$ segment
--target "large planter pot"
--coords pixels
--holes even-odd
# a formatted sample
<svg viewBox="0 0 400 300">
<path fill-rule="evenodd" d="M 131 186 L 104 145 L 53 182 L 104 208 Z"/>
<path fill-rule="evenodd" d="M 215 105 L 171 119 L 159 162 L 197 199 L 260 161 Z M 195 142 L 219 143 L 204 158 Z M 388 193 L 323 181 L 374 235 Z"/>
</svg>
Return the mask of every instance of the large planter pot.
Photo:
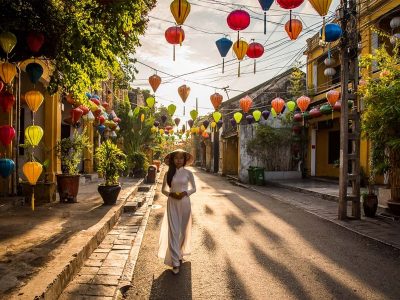
<svg viewBox="0 0 400 300">
<path fill-rule="evenodd" d="M 105 205 L 114 205 L 116 202 L 118 198 L 118 196 L 121 190 L 121 186 L 119 185 L 105 186 L 107 185 L 98 185 L 98 191 L 101 196 L 103 200 Z"/>
<path fill-rule="evenodd" d="M 30 203 L 33 189 L 34 189 L 35 197 L 35 205 L 39 205 L 41 204 L 54 202 L 56 199 L 56 184 L 53 182 L 37 182 L 35 186 L 34 187 L 27 182 L 22 182 L 21 185 L 22 189 L 22 193 L 25 198 L 26 203 Z"/>
<path fill-rule="evenodd" d="M 57 188 L 60 198 L 60 202 L 66 202 L 73 203 L 77 202 L 77 197 L 79 189 L 79 185 L 80 175 L 74 175 L 58 174 L 57 177 Z"/>
<path fill-rule="evenodd" d="M 364 196 L 363 197 L 363 207 L 365 216 L 370 217 L 375 217 L 376 211 L 377 211 L 378 201 L 377 195 L 373 194 L 368 194 Z"/>
</svg>

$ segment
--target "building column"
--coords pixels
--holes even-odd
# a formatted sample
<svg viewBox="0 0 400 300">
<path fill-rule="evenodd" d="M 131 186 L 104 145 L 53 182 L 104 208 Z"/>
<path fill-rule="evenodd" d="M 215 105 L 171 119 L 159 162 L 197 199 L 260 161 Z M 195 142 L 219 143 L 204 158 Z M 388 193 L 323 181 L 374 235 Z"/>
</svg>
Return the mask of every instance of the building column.
<svg viewBox="0 0 400 300">
<path fill-rule="evenodd" d="M 95 144 L 94 137 L 94 132 L 93 123 L 88 121 L 84 121 L 84 125 L 86 129 L 86 136 L 88 137 L 90 145 L 87 149 L 84 150 L 84 170 L 85 174 L 90 174 L 94 172 L 93 164 L 94 152 L 94 142 Z"/>
<path fill-rule="evenodd" d="M 56 146 L 57 142 L 61 140 L 61 102 L 59 101 L 60 97 L 58 93 L 54 95 L 50 95 L 45 92 L 44 109 L 44 130 L 45 156 L 45 160 L 49 159 L 49 166 L 46 173 L 47 179 L 52 182 L 55 182 L 55 175 L 61 172 L 61 160 L 57 157 Z"/>
</svg>

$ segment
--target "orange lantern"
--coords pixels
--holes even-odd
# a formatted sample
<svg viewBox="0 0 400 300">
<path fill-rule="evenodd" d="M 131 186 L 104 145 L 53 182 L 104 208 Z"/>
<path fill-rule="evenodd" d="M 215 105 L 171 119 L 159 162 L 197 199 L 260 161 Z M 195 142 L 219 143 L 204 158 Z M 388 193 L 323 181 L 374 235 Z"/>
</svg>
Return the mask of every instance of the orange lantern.
<svg viewBox="0 0 400 300">
<path fill-rule="evenodd" d="M 296 40 L 303 28 L 302 23 L 300 20 L 294 19 L 290 19 L 285 25 L 285 29 L 288 35 L 291 40 Z"/>
<path fill-rule="evenodd" d="M 329 104 L 333 107 L 337 101 L 338 101 L 340 97 L 340 93 L 338 91 L 334 90 L 331 90 L 326 93 L 326 97 Z"/>
<path fill-rule="evenodd" d="M 271 105 L 275 111 L 277 113 L 275 114 L 280 114 L 282 111 L 285 105 L 285 101 L 282 99 L 278 97 L 278 98 L 273 99 L 271 103 Z"/>
<path fill-rule="evenodd" d="M 36 112 L 43 102 L 44 98 L 43 94 L 38 91 L 32 90 L 33 91 L 28 91 L 25 95 L 25 101 L 32 112 Z"/>
<path fill-rule="evenodd" d="M 218 109 L 220 106 L 223 100 L 223 96 L 217 92 L 210 96 L 210 98 L 211 102 L 215 110 L 219 110 Z"/>
<path fill-rule="evenodd" d="M 251 98 L 248 95 L 243 98 L 239 100 L 241 101 L 239 102 L 240 106 L 244 113 L 248 113 L 248 112 L 252 106 L 253 102 Z"/>
<path fill-rule="evenodd" d="M 150 85 L 152 88 L 154 92 L 154 94 L 160 85 L 161 83 L 161 77 L 156 74 L 155 74 L 151 76 L 150 76 L 148 80 Z"/>
<path fill-rule="evenodd" d="M 41 174 L 43 169 L 41 164 L 37 162 L 26 162 L 23 166 L 23 172 L 26 177 L 28 181 L 32 186 L 36 185 L 37 181 Z M 34 210 L 34 191 L 32 191 L 32 200 L 31 204 L 32 206 L 32 210 Z"/>
<path fill-rule="evenodd" d="M 190 12 L 191 7 L 190 3 L 186 0 L 174 0 L 170 5 L 170 9 L 173 16 L 175 20 L 177 25 L 182 25 L 186 19 Z"/>
<path fill-rule="evenodd" d="M 311 101 L 309 97 L 305 96 L 303 96 L 299 97 L 296 101 L 297 105 L 303 113 L 306 111 Z"/>
<path fill-rule="evenodd" d="M 187 85 L 183 85 L 178 88 L 178 93 L 180 96 L 183 102 L 185 103 L 190 93 L 190 87 L 186 86 Z"/>
<path fill-rule="evenodd" d="M 11 83 L 16 75 L 17 71 L 15 65 L 8 62 L 4 62 L 0 64 L 0 77 L 4 83 L 8 84 L 12 84 Z"/>
<path fill-rule="evenodd" d="M 248 43 L 246 41 L 242 40 L 238 41 L 233 44 L 233 50 L 236 56 L 239 61 L 238 72 L 238 77 L 240 77 L 240 61 L 243 60 L 243 59 L 247 52 L 248 47 Z"/>
<path fill-rule="evenodd" d="M 208 133 L 204 131 L 202 134 L 203 138 L 208 138 L 209 136 L 209 134 Z"/>
</svg>

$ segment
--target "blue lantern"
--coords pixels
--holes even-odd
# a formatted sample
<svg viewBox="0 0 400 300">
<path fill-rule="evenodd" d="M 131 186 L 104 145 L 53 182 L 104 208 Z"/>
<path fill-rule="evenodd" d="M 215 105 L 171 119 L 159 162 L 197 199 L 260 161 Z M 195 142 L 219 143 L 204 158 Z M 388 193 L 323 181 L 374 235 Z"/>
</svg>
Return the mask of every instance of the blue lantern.
<svg viewBox="0 0 400 300">
<path fill-rule="evenodd" d="M 333 42 L 339 39 L 342 35 L 342 31 L 341 27 L 337 24 L 333 23 L 328 23 L 330 24 L 326 24 L 325 29 L 325 42 Z M 322 31 L 321 34 L 322 36 Z"/>
<path fill-rule="evenodd" d="M 30 79 L 33 84 L 36 84 L 39 80 L 43 74 L 43 69 L 41 65 L 37 63 L 29 63 L 26 67 L 26 69 L 25 69 L 28 74 Z"/>
<path fill-rule="evenodd" d="M 258 0 L 264 12 L 264 34 L 266 34 L 266 11 L 269 10 L 274 1 L 275 0 Z"/>
<path fill-rule="evenodd" d="M 85 93 L 85 94 L 88 99 L 92 98 L 92 95 L 88 92 Z"/>
<path fill-rule="evenodd" d="M 224 73 L 224 59 L 231 48 L 231 47 L 233 43 L 231 40 L 225 37 L 216 41 L 216 45 L 220 54 L 223 59 L 222 73 Z"/>
<path fill-rule="evenodd" d="M 15 166 L 15 164 L 13 160 L 5 158 L 1 159 L 0 160 L 0 176 L 3 176 L 1 177 L 6 178 L 10 176 L 14 170 Z"/>
<path fill-rule="evenodd" d="M 100 100 L 100 97 L 97 95 L 92 95 L 92 99 L 93 98 Z"/>
<path fill-rule="evenodd" d="M 98 132 L 102 135 L 104 133 L 106 126 L 102 124 L 97 127 Z"/>
</svg>

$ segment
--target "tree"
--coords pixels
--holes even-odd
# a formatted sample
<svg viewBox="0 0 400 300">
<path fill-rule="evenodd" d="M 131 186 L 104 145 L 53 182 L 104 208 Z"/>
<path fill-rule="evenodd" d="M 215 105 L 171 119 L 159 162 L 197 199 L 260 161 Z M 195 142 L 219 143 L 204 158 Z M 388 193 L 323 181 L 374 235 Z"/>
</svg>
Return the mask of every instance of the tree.
<svg viewBox="0 0 400 300">
<path fill-rule="evenodd" d="M 362 116 L 362 128 L 365 135 L 372 143 L 371 152 L 371 180 L 373 181 L 375 175 L 380 174 L 385 171 L 389 171 L 389 181 L 391 189 L 391 200 L 398 203 L 400 202 L 400 99 L 400 73 L 399 42 L 397 42 L 392 55 L 388 53 L 384 45 L 373 54 L 363 56 L 360 62 L 360 67 L 365 68 L 363 79 L 360 83 L 359 90 L 364 103 L 364 110 Z M 380 74 L 372 74 L 370 71 L 373 66 L 377 66 Z"/>
<path fill-rule="evenodd" d="M 53 70 L 48 89 L 52 94 L 61 89 L 73 93 L 78 100 L 84 100 L 85 91 L 90 87 L 96 88 L 100 81 L 107 79 L 110 74 L 121 85 L 127 84 L 134 75 L 134 70 L 132 56 L 135 52 L 135 47 L 140 46 L 139 37 L 144 33 L 148 20 L 147 16 L 150 10 L 154 7 L 156 0 L 23 0 L 4 0 L 0 12 L 0 28 L 11 31 L 16 34 L 18 41 L 16 48 L 10 57 L 10 61 L 21 61 L 33 55 L 27 49 L 25 39 L 31 31 L 44 33 L 45 42 L 38 56 L 44 56 L 53 62 Z"/>
</svg>

